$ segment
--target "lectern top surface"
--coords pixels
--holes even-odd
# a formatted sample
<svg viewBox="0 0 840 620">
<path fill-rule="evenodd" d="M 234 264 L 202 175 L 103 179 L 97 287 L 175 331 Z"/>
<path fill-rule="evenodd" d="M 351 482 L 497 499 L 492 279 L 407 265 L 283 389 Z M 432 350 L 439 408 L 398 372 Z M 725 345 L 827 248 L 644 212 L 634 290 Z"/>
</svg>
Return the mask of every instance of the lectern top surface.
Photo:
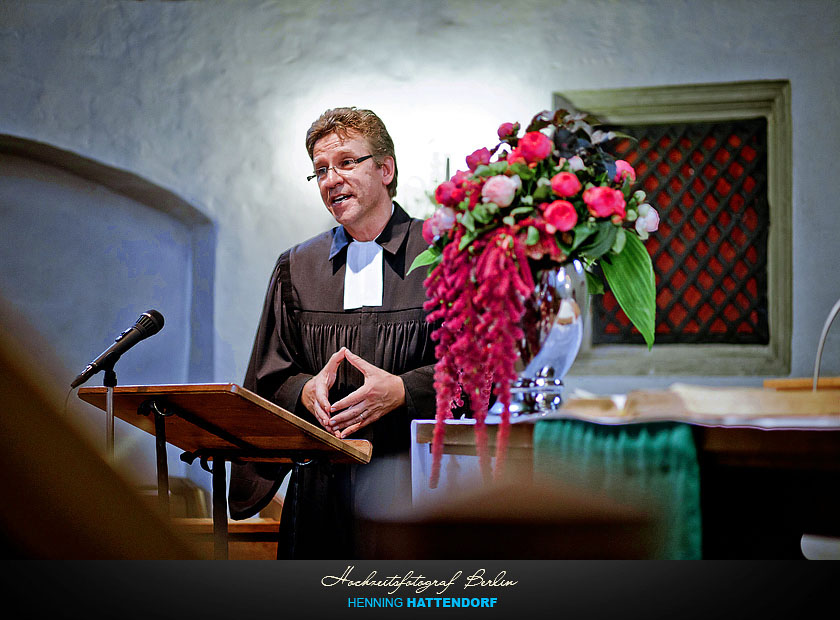
<svg viewBox="0 0 840 620">
<path fill-rule="evenodd" d="M 165 415 L 165 430 L 167 442 L 188 452 L 211 451 L 253 452 L 244 460 L 288 460 L 276 455 L 281 452 L 318 454 L 337 462 L 369 463 L 372 449 L 370 442 L 363 440 L 342 440 L 237 384 L 212 384 L 144 385 L 114 387 L 113 410 L 114 416 L 155 436 L 154 418 L 149 407 L 154 403 Z M 81 387 L 78 392 L 79 398 L 107 412 L 107 389 L 103 387 Z"/>
</svg>

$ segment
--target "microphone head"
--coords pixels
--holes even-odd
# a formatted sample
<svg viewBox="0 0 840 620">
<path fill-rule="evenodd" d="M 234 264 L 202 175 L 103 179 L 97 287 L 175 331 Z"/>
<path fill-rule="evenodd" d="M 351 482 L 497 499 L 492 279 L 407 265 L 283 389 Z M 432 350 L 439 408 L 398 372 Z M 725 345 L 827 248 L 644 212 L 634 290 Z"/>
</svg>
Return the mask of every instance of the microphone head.
<svg viewBox="0 0 840 620">
<path fill-rule="evenodd" d="M 159 332 L 164 325 L 164 317 L 157 310 L 151 309 L 146 312 L 142 313 L 134 326 L 142 333 L 144 338 L 151 336 Z"/>
</svg>

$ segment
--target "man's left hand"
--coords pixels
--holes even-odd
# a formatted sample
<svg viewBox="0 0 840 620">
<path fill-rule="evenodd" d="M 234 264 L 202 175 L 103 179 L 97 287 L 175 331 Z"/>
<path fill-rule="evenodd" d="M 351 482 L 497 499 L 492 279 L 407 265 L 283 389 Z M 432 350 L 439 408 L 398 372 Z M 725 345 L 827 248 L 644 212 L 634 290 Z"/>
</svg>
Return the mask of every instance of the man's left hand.
<svg viewBox="0 0 840 620">
<path fill-rule="evenodd" d="M 339 412 L 330 419 L 329 427 L 337 437 L 343 439 L 363 427 L 380 418 L 391 411 L 405 404 L 405 389 L 402 379 L 377 367 L 350 351 L 345 349 L 345 360 L 359 370 L 365 379 L 363 385 L 352 393 L 332 405 L 331 412 Z"/>
</svg>

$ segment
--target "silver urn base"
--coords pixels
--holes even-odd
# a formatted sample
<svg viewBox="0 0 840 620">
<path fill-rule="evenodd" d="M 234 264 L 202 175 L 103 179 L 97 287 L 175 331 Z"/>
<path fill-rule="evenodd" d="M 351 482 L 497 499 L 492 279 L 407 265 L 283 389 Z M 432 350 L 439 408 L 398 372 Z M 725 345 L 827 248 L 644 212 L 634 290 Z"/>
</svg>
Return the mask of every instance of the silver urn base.
<svg viewBox="0 0 840 620">
<path fill-rule="evenodd" d="M 563 403 L 563 380 L 545 377 L 531 378 L 522 377 L 513 382 L 511 389 L 511 398 L 509 410 L 511 417 L 536 414 L 545 415 L 560 408 Z M 501 416 L 503 412 L 503 405 L 497 401 L 489 411 L 489 414 Z"/>
<path fill-rule="evenodd" d="M 518 346 L 521 363 L 525 366 L 511 386 L 511 399 L 509 411 L 511 416 L 546 414 L 559 409 L 563 403 L 563 379 L 572 365 L 581 347 L 584 330 L 584 321 L 588 311 L 588 297 L 584 269 L 580 262 L 576 260 L 570 263 L 539 271 L 535 288 L 530 298 L 526 300 L 526 309 L 522 324 L 525 336 Z M 503 415 L 503 405 L 497 401 L 489 411 L 490 415 Z"/>
</svg>

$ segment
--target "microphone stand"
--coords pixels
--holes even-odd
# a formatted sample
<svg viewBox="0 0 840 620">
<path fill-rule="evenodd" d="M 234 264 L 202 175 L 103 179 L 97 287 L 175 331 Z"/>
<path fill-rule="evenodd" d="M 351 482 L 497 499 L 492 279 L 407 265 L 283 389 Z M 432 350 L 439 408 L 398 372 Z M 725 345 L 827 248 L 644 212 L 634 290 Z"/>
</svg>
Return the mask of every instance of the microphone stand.
<svg viewBox="0 0 840 620">
<path fill-rule="evenodd" d="M 113 366 L 116 360 L 104 369 L 104 377 L 103 384 L 106 388 L 106 457 L 112 465 L 115 461 L 114 454 L 114 410 L 113 397 L 114 389 L 117 384 L 117 378 Z"/>
</svg>

